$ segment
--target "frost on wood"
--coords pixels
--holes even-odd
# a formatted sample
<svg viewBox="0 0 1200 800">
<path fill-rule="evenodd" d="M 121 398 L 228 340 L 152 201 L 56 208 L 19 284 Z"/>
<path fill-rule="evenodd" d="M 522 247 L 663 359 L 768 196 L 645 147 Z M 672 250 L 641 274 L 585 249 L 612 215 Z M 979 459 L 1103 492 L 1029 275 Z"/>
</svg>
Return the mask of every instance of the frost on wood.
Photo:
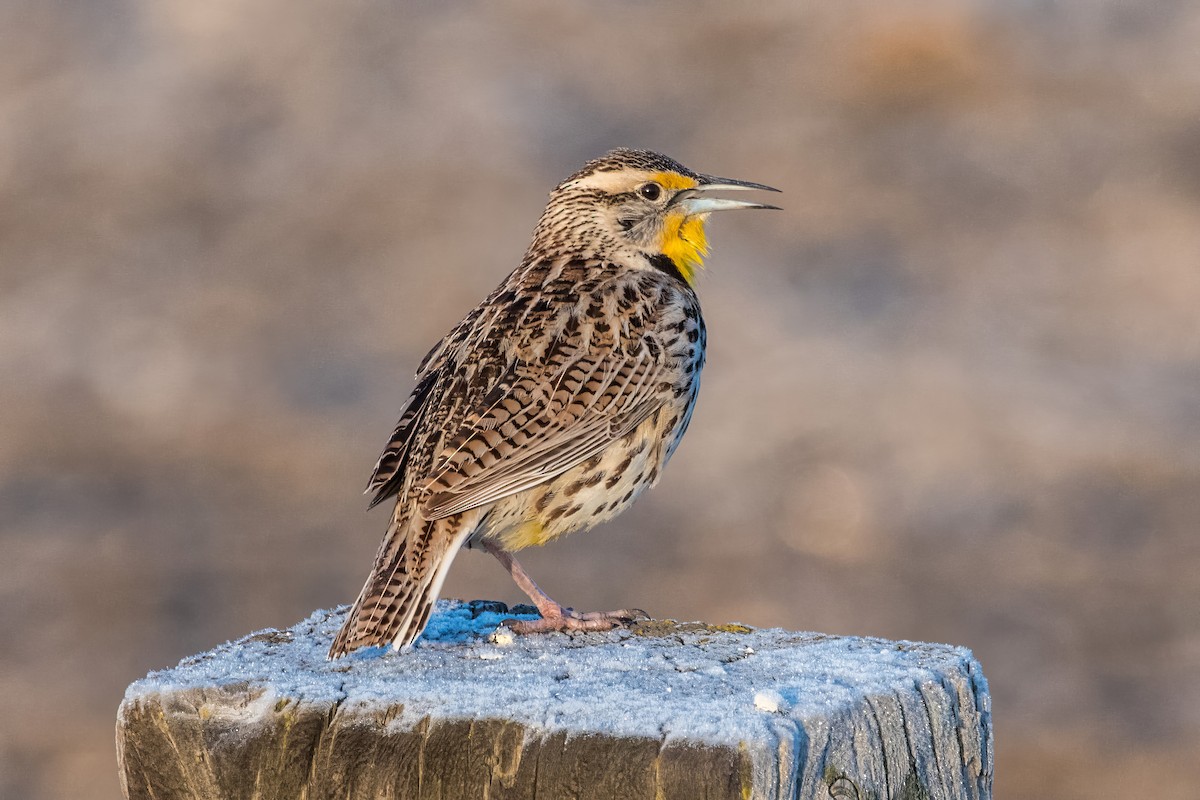
<svg viewBox="0 0 1200 800">
<path fill-rule="evenodd" d="M 970 652 L 957 647 L 654 620 L 604 633 L 493 637 L 501 620 L 516 616 L 497 603 L 441 601 L 424 636 L 410 652 L 362 651 L 329 663 L 324 655 L 346 609 L 319 612 L 288 630 L 259 632 L 132 683 L 118 712 L 118 749 L 122 782 L 128 798 L 477 798 L 838 798 L 844 800 L 991 798 L 992 771 L 990 702 L 985 679 Z"/>
</svg>

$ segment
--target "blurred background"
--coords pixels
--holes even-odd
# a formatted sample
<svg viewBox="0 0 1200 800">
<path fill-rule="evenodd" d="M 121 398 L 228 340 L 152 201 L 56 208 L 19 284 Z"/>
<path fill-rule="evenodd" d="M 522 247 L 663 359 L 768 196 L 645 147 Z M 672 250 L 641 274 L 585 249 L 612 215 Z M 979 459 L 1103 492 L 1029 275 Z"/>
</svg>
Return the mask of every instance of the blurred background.
<svg viewBox="0 0 1200 800">
<path fill-rule="evenodd" d="M 1200 6 L 1182 2 L 708 2 L 617 3 L 216 0 L 8 0 L 0 4 L 0 417 L 0 797 L 117 799 L 114 711 L 131 680 L 254 629 L 288 624 L 356 596 L 386 524 L 386 509 L 367 516 L 361 491 L 427 349 L 517 264 L 550 188 L 586 160 L 620 144 L 660 149 L 696 169 L 780 186 L 785 212 L 722 216 L 709 227 L 715 249 L 700 287 L 710 331 L 710 361 L 693 427 L 660 486 L 617 522 L 529 555 L 525 563 L 551 594 L 581 608 L 644 607 L 656 615 L 965 644 L 980 658 L 994 693 L 997 798 L 1196 797 L 1200 773 L 1200 175 Z M 521 599 L 492 558 L 469 551 L 457 559 L 444 596 Z"/>
</svg>

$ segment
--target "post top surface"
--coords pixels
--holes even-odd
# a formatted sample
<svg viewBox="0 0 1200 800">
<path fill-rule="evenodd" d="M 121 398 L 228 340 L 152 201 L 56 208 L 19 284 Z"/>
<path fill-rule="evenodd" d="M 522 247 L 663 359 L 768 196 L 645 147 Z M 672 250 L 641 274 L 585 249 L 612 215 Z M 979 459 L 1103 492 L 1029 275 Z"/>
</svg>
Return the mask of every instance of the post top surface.
<svg viewBox="0 0 1200 800">
<path fill-rule="evenodd" d="M 375 647 L 330 663 L 324 654 L 347 609 L 318 612 L 286 630 L 265 630 L 186 659 L 176 667 L 155 672 L 127 687 L 125 704 L 193 689 L 212 689 L 245 696 L 237 706 L 249 717 L 258 705 L 337 702 L 342 713 L 388 713 L 393 725 L 414 725 L 426 717 L 449 719 L 506 718 L 544 730 L 582 731 L 619 736 L 688 739 L 722 745 L 757 740 L 782 718 L 797 721 L 827 719 L 871 696 L 967 676 L 987 694 L 982 672 L 968 649 L 954 646 L 728 626 L 652 621 L 603 633 L 535 635 L 499 642 L 489 639 L 503 619 L 516 616 L 495 603 L 440 601 L 424 636 L 411 651 L 397 653 Z"/>
</svg>

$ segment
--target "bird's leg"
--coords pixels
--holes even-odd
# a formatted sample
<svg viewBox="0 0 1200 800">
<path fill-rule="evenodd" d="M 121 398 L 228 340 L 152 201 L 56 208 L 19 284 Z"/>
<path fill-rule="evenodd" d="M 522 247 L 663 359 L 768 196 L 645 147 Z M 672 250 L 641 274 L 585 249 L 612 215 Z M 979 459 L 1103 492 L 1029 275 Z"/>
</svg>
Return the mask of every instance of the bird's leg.
<svg viewBox="0 0 1200 800">
<path fill-rule="evenodd" d="M 481 543 L 482 547 L 496 558 L 501 563 L 517 585 L 531 600 L 543 617 L 564 616 L 567 610 L 543 592 L 524 570 L 513 555 L 502 549 L 492 542 L 485 539 Z"/>
<path fill-rule="evenodd" d="M 595 612 L 579 613 L 556 602 L 540 589 L 511 553 L 507 552 L 485 538 L 480 545 L 501 563 L 517 585 L 530 598 L 543 619 L 507 622 L 509 628 L 519 634 L 572 630 L 587 631 L 603 631 L 648 615 L 640 610 L 621 610 L 609 612 Z"/>
</svg>

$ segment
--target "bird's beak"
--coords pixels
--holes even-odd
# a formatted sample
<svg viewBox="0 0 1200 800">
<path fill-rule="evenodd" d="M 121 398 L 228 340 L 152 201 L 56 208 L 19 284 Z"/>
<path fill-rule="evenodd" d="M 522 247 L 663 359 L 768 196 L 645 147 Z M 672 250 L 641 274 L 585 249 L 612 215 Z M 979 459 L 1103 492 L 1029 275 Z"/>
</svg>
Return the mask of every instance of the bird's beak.
<svg viewBox="0 0 1200 800">
<path fill-rule="evenodd" d="M 779 192 L 778 189 L 762 184 L 732 179 L 704 175 L 699 177 L 697 186 L 678 195 L 677 200 L 688 216 L 709 213 L 715 211 L 748 208 L 780 210 L 778 206 L 760 203 L 707 196 L 707 193 L 715 191 L 733 191 L 756 190 Z"/>
</svg>

